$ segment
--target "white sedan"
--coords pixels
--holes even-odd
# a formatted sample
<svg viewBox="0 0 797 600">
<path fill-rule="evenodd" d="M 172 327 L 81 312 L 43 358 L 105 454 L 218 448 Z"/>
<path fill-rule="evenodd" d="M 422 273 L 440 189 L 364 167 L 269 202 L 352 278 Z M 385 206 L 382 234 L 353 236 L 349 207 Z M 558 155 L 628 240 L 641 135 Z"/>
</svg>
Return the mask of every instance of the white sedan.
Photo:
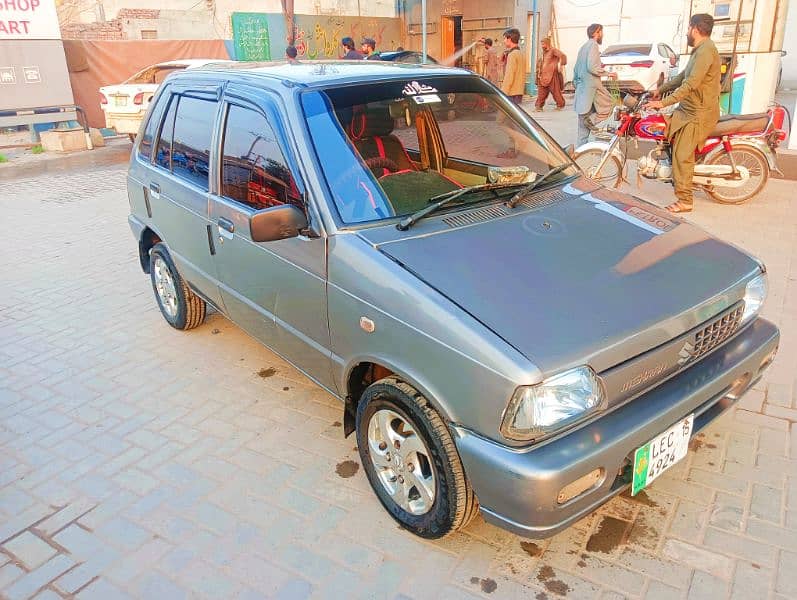
<svg viewBox="0 0 797 600">
<path fill-rule="evenodd" d="M 617 74 L 617 81 L 615 85 L 622 91 L 640 92 L 654 89 L 678 73 L 679 57 L 667 43 L 627 43 L 608 46 L 601 54 L 601 60 L 604 68 L 609 72 Z M 605 76 L 604 81 L 609 79 Z"/>
<path fill-rule="evenodd" d="M 213 63 L 226 62 L 220 59 L 185 59 L 155 64 L 147 67 L 120 84 L 100 87 L 100 97 L 101 107 L 105 114 L 106 126 L 115 128 L 118 134 L 127 134 L 133 139 L 138 131 L 140 124 L 146 113 L 148 106 L 161 82 L 171 73 L 177 70 L 196 68 Z"/>
</svg>

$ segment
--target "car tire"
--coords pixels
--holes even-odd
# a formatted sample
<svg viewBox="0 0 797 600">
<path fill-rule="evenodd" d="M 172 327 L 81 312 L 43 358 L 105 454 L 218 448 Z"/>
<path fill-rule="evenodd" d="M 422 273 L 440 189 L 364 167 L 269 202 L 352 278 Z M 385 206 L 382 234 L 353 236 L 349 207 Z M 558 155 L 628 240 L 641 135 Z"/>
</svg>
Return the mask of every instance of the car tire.
<svg viewBox="0 0 797 600">
<path fill-rule="evenodd" d="M 206 303 L 189 288 L 176 269 L 167 249 L 163 243 L 157 243 L 150 252 L 150 276 L 157 303 L 165 320 L 174 328 L 180 330 L 188 330 L 196 327 L 203 323 L 206 313 Z"/>
<path fill-rule="evenodd" d="M 440 538 L 466 526 L 478 511 L 478 502 L 466 476 L 450 432 L 442 418 L 425 397 L 407 383 L 395 377 L 387 377 L 372 384 L 365 391 L 359 403 L 356 418 L 356 428 L 359 454 L 369 481 L 378 498 L 387 511 L 402 527 L 423 538 L 432 539 Z"/>
</svg>

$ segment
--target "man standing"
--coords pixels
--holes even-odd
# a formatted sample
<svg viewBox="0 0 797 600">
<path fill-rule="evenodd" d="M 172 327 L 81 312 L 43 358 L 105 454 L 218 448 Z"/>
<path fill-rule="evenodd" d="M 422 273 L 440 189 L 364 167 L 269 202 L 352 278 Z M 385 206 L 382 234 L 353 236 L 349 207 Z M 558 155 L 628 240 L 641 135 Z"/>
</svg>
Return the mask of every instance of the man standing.
<svg viewBox="0 0 797 600">
<path fill-rule="evenodd" d="M 644 105 L 648 109 L 657 109 L 679 103 L 678 108 L 673 112 L 668 124 L 667 136 L 670 141 L 676 202 L 666 207 L 672 213 L 692 212 L 693 208 L 692 182 L 695 160 L 694 154 L 696 149 L 701 149 L 710 132 L 717 124 L 720 114 L 719 102 L 720 90 L 720 58 L 716 47 L 710 38 L 714 21 L 711 15 L 703 13 L 691 16 L 687 36 L 688 45 L 694 48 L 684 71 L 660 87 L 654 96 L 658 98 L 663 94 L 672 91 L 664 100 L 655 100 Z"/>
<path fill-rule="evenodd" d="M 295 63 L 298 62 L 297 59 L 298 52 L 295 46 L 291 45 L 287 47 L 285 53 L 286 60 L 291 63 Z"/>
<path fill-rule="evenodd" d="M 376 42 L 373 38 L 369 38 L 365 37 L 367 38 L 363 38 L 361 46 L 361 52 L 366 59 L 373 59 L 379 56 L 379 54 L 375 49 Z"/>
<path fill-rule="evenodd" d="M 341 42 L 343 47 L 346 52 L 342 59 L 347 60 L 363 60 L 363 55 L 355 49 L 355 44 L 354 40 L 350 37 L 344 37 Z"/>
<path fill-rule="evenodd" d="M 501 88 L 504 93 L 517 105 L 521 105 L 525 88 L 525 78 L 526 70 L 523 55 L 519 48 L 520 33 L 517 28 L 510 28 L 503 33 L 506 51 L 504 56 L 505 64 L 505 68 L 504 77 Z"/>
<path fill-rule="evenodd" d="M 616 79 L 617 73 L 609 73 L 602 68 L 601 64 L 599 47 L 603 40 L 603 27 L 599 24 L 591 24 L 587 29 L 588 41 L 580 48 L 574 68 L 574 80 L 575 90 L 574 107 L 578 117 L 578 137 L 576 147 L 580 146 L 588 141 L 590 131 L 593 127 L 592 116 L 596 112 L 601 114 L 610 112 L 611 97 L 601 81 L 601 76 L 607 75 L 611 78 Z"/>
<path fill-rule="evenodd" d="M 500 59 L 497 51 L 493 45 L 493 40 L 489 38 L 484 39 L 485 55 L 485 77 L 492 83 L 497 86 L 500 84 Z"/>
<path fill-rule="evenodd" d="M 553 96 L 558 111 L 565 107 L 565 100 L 562 94 L 563 80 L 560 67 L 567 64 L 566 55 L 556 48 L 552 47 L 550 38 L 546 37 L 541 42 L 542 54 L 537 62 L 535 79 L 538 87 L 538 95 L 535 103 L 536 111 L 541 112 L 549 94 Z"/>
</svg>

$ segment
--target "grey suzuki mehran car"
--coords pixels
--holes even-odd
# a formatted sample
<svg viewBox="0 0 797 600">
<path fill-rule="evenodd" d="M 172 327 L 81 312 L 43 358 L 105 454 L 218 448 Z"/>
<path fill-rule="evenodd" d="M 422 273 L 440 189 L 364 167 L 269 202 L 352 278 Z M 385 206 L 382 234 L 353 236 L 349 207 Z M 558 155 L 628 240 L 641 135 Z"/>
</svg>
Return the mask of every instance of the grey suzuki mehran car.
<svg viewBox="0 0 797 600">
<path fill-rule="evenodd" d="M 219 66 L 175 73 L 161 86 L 137 137 L 129 167 L 130 224 L 162 314 L 171 327 L 187 330 L 202 324 L 208 303 L 341 400 L 345 434 L 355 432 L 362 464 L 379 501 L 404 528 L 431 539 L 463 527 L 479 510 L 488 521 L 527 537 L 551 536 L 629 487 L 634 495 L 686 454 L 689 439 L 738 400 L 772 361 L 780 341 L 777 327 L 758 316 L 766 294 L 766 270 L 758 260 L 650 204 L 586 179 L 568 156 L 539 125 L 488 82 L 465 70 L 363 61 Z"/>
</svg>

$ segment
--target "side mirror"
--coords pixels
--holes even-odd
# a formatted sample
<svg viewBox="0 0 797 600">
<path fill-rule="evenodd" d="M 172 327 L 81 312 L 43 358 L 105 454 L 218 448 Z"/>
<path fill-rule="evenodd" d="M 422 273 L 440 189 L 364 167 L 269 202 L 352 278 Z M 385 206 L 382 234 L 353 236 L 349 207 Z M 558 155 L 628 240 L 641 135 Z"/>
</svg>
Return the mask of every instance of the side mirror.
<svg viewBox="0 0 797 600">
<path fill-rule="evenodd" d="M 574 144 L 570 144 L 564 148 L 565 153 L 571 158 L 574 158 L 575 154 L 575 148 Z"/>
<path fill-rule="evenodd" d="M 267 242 L 296 237 L 309 226 L 305 213 L 292 204 L 285 204 L 255 212 L 250 218 L 250 235 L 253 242 Z"/>
</svg>

